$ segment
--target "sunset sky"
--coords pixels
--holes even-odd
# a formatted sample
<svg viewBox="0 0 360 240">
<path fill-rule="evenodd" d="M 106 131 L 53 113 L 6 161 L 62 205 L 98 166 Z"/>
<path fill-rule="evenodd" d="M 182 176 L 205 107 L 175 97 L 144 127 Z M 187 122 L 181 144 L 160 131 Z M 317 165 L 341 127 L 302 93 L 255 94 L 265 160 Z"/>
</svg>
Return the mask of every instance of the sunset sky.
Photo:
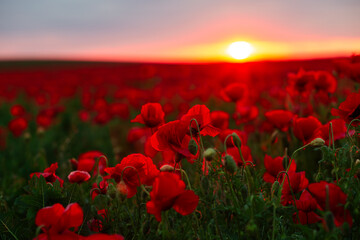
<svg viewBox="0 0 360 240">
<path fill-rule="evenodd" d="M 360 0 L 304 0 L 300 1 L 278 0 L 229 0 L 225 1 L 211 0 L 184 0 L 180 1 L 166 0 L 35 0 L 0 0 L 0 59 L 69 59 L 98 60 L 180 62 L 185 61 L 195 62 L 204 61 L 234 61 L 226 52 L 228 45 L 236 41 L 246 41 L 253 45 L 254 53 L 246 60 L 315 58 L 345 56 L 360 52 Z"/>
</svg>

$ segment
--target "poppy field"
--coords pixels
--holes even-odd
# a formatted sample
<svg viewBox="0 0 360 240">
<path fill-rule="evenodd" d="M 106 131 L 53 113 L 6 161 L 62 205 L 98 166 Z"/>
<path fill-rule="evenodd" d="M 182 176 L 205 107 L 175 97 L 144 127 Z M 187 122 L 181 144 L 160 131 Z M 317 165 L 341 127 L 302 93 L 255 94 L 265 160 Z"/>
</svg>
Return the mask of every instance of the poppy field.
<svg viewBox="0 0 360 240">
<path fill-rule="evenodd" d="M 87 62 L 0 62 L 0 235 L 1 239 L 213 239 L 360 239 L 360 137 L 359 133 L 360 111 L 360 56 L 354 55 L 347 58 L 300 61 L 198 64 L 107 63 Z"/>
</svg>

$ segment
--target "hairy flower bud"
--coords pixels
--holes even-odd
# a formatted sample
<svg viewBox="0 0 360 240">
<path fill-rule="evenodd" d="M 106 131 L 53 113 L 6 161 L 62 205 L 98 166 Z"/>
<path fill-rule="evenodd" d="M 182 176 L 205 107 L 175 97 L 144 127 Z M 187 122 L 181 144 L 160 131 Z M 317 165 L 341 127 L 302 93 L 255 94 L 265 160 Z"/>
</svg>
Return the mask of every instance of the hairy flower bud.
<svg viewBox="0 0 360 240">
<path fill-rule="evenodd" d="M 232 156 L 227 154 L 224 158 L 224 162 L 225 168 L 228 172 L 233 173 L 231 174 L 235 173 L 235 172 L 237 168 L 236 164 Z"/>
<path fill-rule="evenodd" d="M 216 150 L 212 148 L 209 148 L 205 150 L 204 155 L 205 160 L 210 162 L 211 161 L 215 159 L 217 155 L 217 154 Z"/>
<path fill-rule="evenodd" d="M 320 147 L 325 145 L 325 141 L 321 138 L 316 138 L 310 142 L 310 145 L 314 147 Z"/>
<path fill-rule="evenodd" d="M 198 151 L 198 146 L 195 140 L 193 139 L 192 138 L 189 142 L 188 147 L 189 152 L 193 155 L 196 155 Z"/>
<path fill-rule="evenodd" d="M 242 145 L 240 137 L 234 132 L 232 134 L 232 138 L 234 143 L 236 147 L 241 148 L 241 144 Z"/>
<path fill-rule="evenodd" d="M 160 169 L 161 172 L 170 172 L 174 171 L 174 167 L 170 165 L 164 164 L 166 165 L 163 165 Z"/>
</svg>

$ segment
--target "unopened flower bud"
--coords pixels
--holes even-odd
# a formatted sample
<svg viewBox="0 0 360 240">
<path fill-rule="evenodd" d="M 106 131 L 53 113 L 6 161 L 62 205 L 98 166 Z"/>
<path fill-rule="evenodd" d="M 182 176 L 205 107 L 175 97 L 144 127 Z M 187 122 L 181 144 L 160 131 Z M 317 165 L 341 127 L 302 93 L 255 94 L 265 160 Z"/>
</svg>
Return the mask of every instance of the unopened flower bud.
<svg viewBox="0 0 360 240">
<path fill-rule="evenodd" d="M 127 186 L 126 185 L 124 181 L 120 181 L 117 185 L 116 187 L 121 196 L 127 196 L 128 192 Z"/>
<path fill-rule="evenodd" d="M 204 155 L 205 160 L 210 162 L 211 161 L 215 159 L 217 155 L 217 154 L 216 150 L 212 148 L 209 148 L 205 150 Z"/>
<path fill-rule="evenodd" d="M 113 184 L 109 184 L 107 192 L 107 195 L 113 199 L 115 199 L 117 194 L 117 190 Z"/>
<path fill-rule="evenodd" d="M 359 165 L 360 163 L 360 159 L 356 159 L 355 164 L 355 165 Z"/>
<path fill-rule="evenodd" d="M 232 156 L 227 154 L 224 158 L 224 162 L 225 168 L 228 172 L 232 173 L 232 174 L 236 172 L 237 166 Z"/>
<path fill-rule="evenodd" d="M 320 147 L 325 145 L 325 141 L 321 138 L 316 138 L 310 142 L 310 145 L 314 147 Z"/>
<path fill-rule="evenodd" d="M 192 138 L 189 142 L 188 148 L 189 152 L 193 155 L 196 155 L 198 151 L 198 147 L 196 141 L 193 139 Z"/>
<path fill-rule="evenodd" d="M 241 148 L 241 144 L 242 145 L 240 137 L 234 132 L 232 134 L 233 141 L 236 147 Z"/>
<path fill-rule="evenodd" d="M 166 165 L 163 165 L 160 169 L 161 172 L 170 172 L 174 171 L 174 167 L 170 165 L 164 164 Z"/>
</svg>

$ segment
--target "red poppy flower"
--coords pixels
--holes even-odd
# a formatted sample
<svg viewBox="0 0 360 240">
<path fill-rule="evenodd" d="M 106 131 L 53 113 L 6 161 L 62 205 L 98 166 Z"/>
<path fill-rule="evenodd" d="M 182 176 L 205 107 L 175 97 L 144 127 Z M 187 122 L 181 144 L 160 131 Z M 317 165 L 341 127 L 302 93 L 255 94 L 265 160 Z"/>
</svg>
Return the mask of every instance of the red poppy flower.
<svg viewBox="0 0 360 240">
<path fill-rule="evenodd" d="M 285 174 L 282 174 L 282 179 L 281 177 L 280 184 L 283 180 L 284 177 L 285 179 L 283 186 L 282 191 L 281 201 L 284 206 L 288 205 L 293 204 L 294 199 L 293 198 L 292 193 L 295 194 L 302 191 L 303 190 L 308 186 L 309 182 L 305 175 L 305 171 L 300 172 L 288 171 L 288 173 L 289 179 L 287 178 Z M 290 185 L 289 182 L 290 179 Z"/>
<path fill-rule="evenodd" d="M 107 191 L 109 184 L 106 179 L 101 180 L 98 185 L 95 181 L 95 183 L 93 183 L 92 188 L 91 195 L 93 201 L 95 197 L 100 194 L 106 194 L 107 192 Z"/>
<path fill-rule="evenodd" d="M 335 91 L 337 86 L 337 82 L 335 78 L 329 72 L 325 71 L 317 71 L 316 73 L 315 71 L 316 77 L 314 83 L 313 81 L 314 89 L 318 92 L 334 93 Z"/>
<path fill-rule="evenodd" d="M 36 119 L 37 124 L 42 127 L 47 128 L 52 124 L 54 119 L 57 115 L 59 113 L 63 111 L 65 109 L 61 107 L 53 107 L 51 108 L 47 108 L 40 111 L 37 116 Z"/>
<path fill-rule="evenodd" d="M 224 130 L 228 128 L 229 126 L 229 115 L 227 112 L 221 111 L 214 111 L 210 113 L 211 120 L 211 124 L 215 127 L 219 129 Z"/>
<path fill-rule="evenodd" d="M 153 163 L 152 159 L 141 154 L 131 154 L 121 160 L 120 164 L 118 164 L 112 168 L 107 168 L 104 170 L 112 176 L 118 184 L 122 179 L 125 183 L 127 188 L 127 198 L 131 198 L 135 195 L 137 191 L 137 187 L 142 184 L 147 185 L 152 185 L 155 178 L 159 173 L 159 171 Z"/>
<path fill-rule="evenodd" d="M 328 183 L 324 181 L 319 182 L 321 183 L 313 183 L 308 186 L 308 190 L 311 194 L 316 200 L 321 211 L 329 210 L 333 213 L 335 225 L 339 227 L 346 221 L 352 227 L 352 218 L 349 210 L 344 209 L 347 199 L 347 195 L 342 191 L 340 187 L 332 183 Z M 330 209 L 326 209 L 326 202 L 328 201 Z M 327 187 L 328 189 L 328 196 L 327 193 Z"/>
<path fill-rule="evenodd" d="M 16 118 L 10 121 L 8 126 L 10 130 L 16 138 L 17 137 L 18 137 L 27 129 L 28 125 L 28 124 L 25 118 L 21 117 L 17 118 Z"/>
<path fill-rule="evenodd" d="M 198 204 L 199 198 L 192 190 L 185 190 L 185 183 L 181 180 L 179 176 L 173 173 L 165 172 L 161 172 L 155 180 L 153 184 L 153 188 L 150 194 L 151 200 L 146 203 L 148 214 L 153 214 L 158 221 L 161 221 L 161 212 L 172 208 L 179 213 L 184 216 L 192 213 L 196 208 Z"/>
<path fill-rule="evenodd" d="M 313 89 L 313 83 L 315 82 L 316 76 L 314 72 L 307 72 L 302 69 L 301 68 L 297 74 L 293 74 L 293 73 L 288 74 L 288 84 L 287 91 L 291 97 L 299 96 L 303 99 L 307 99 Z"/>
<path fill-rule="evenodd" d="M 325 144 L 328 144 L 329 138 L 329 136 L 330 122 L 332 123 L 332 127 L 334 136 L 334 140 L 338 140 L 344 138 L 347 130 L 346 125 L 343 119 L 334 119 L 327 123 L 320 127 L 315 130 L 313 139 L 314 138 L 321 138 L 325 140 Z"/>
<path fill-rule="evenodd" d="M 294 116 L 292 112 L 284 110 L 272 110 L 274 111 L 269 111 L 265 113 L 265 116 L 270 123 L 275 127 L 282 131 L 287 131 Z"/>
<path fill-rule="evenodd" d="M 120 118 L 123 119 L 128 119 L 129 117 L 129 106 L 127 104 L 121 103 L 111 103 L 110 105 L 109 103 L 108 109 L 111 116 L 115 117 L 115 116 Z"/>
<path fill-rule="evenodd" d="M 191 154 L 188 149 L 188 145 L 191 138 L 188 134 L 187 136 L 189 125 L 182 121 L 176 120 L 163 125 L 152 135 L 151 139 L 151 143 L 152 147 L 158 151 L 163 151 L 170 150 L 176 153 L 176 152 L 181 154 L 187 157 L 191 157 Z"/>
<path fill-rule="evenodd" d="M 38 226 L 43 226 L 42 230 L 49 235 L 59 235 L 67 232 L 71 227 L 76 229 L 82 224 L 83 220 L 83 212 L 80 206 L 76 203 L 69 204 L 65 209 L 61 204 L 57 203 L 52 206 L 43 208 L 38 211 L 35 220 L 35 224 Z"/>
<path fill-rule="evenodd" d="M 245 106 L 241 104 L 237 104 L 236 107 L 235 114 L 234 112 L 233 117 L 237 125 L 251 121 L 255 119 L 258 115 L 259 111 L 257 107 L 255 106 Z"/>
<path fill-rule="evenodd" d="M 88 122 L 90 119 L 90 113 L 88 111 L 84 110 L 80 110 L 78 114 L 79 117 L 82 122 Z"/>
<path fill-rule="evenodd" d="M 278 157 L 273 158 L 268 155 L 265 155 L 264 161 L 264 165 L 266 169 L 266 171 L 263 176 L 263 180 L 266 182 L 272 183 L 276 180 L 279 173 L 279 172 L 284 171 L 286 171 L 283 164 L 283 157 L 278 156 Z M 289 171 L 296 171 L 296 164 L 294 160 L 293 160 L 290 166 Z M 289 162 L 290 164 L 290 159 Z"/>
<path fill-rule="evenodd" d="M 98 234 L 94 234 L 83 238 L 83 239 L 90 240 L 124 240 L 124 237 L 120 235 L 116 234 L 110 235 L 99 233 Z"/>
<path fill-rule="evenodd" d="M 141 110 L 141 114 L 137 115 L 135 119 L 131 120 L 131 122 L 136 122 L 144 124 L 148 127 L 151 128 L 157 127 L 163 124 L 164 122 L 164 118 L 165 114 L 162 109 L 161 105 L 158 103 L 148 103 L 144 105 L 143 105 Z"/>
<path fill-rule="evenodd" d="M 85 171 L 81 171 L 77 170 L 78 171 L 72 171 L 68 176 L 69 182 L 74 183 L 81 183 L 89 180 L 91 176 L 90 175 L 89 173 Z"/>
<path fill-rule="evenodd" d="M 316 118 L 312 116 L 310 116 L 306 118 L 295 118 L 293 122 L 293 131 L 295 136 L 306 144 L 315 138 L 314 133 L 316 129 L 322 126 L 321 122 Z"/>
<path fill-rule="evenodd" d="M 17 117 L 23 117 L 25 114 L 25 110 L 23 106 L 19 105 L 15 105 L 11 107 L 10 112 L 12 116 Z"/>
<path fill-rule="evenodd" d="M 351 93 L 346 99 L 345 101 L 341 103 L 338 109 L 332 109 L 331 112 L 332 115 L 341 117 L 344 121 L 348 123 L 354 119 L 359 119 L 360 117 L 360 93 Z M 354 123 L 354 125 L 358 125 L 360 123 Z"/>
<path fill-rule="evenodd" d="M 181 117 L 181 121 L 188 125 L 189 127 L 191 119 L 196 119 L 197 122 L 199 126 L 201 136 L 202 135 L 206 135 L 214 137 L 219 134 L 220 130 L 220 129 L 216 128 L 213 126 L 211 124 L 210 110 L 204 105 L 195 105 L 184 115 Z M 191 121 L 191 128 L 192 133 L 198 134 L 196 133 L 198 132 L 197 127 L 195 121 Z"/>
<path fill-rule="evenodd" d="M 242 83 L 233 83 L 229 85 L 220 92 L 220 94 L 224 101 L 229 102 L 236 102 L 241 101 L 246 99 L 248 94 L 248 89 L 246 84 Z"/>
<path fill-rule="evenodd" d="M 79 155 L 77 165 L 77 170 L 81 171 L 85 171 L 91 173 L 92 169 L 95 176 L 97 173 L 97 167 L 99 167 L 100 174 L 104 176 L 104 169 L 105 169 L 107 165 L 106 161 L 103 157 L 101 158 L 100 157 L 105 155 L 102 152 L 98 151 L 90 151 Z M 96 163 L 98 158 L 100 158 L 98 161 L 99 161 L 98 166 L 95 166 L 95 162 Z"/>
<path fill-rule="evenodd" d="M 44 172 L 37 172 L 30 174 L 30 178 L 32 178 L 34 175 L 38 177 L 43 176 L 47 182 L 52 183 L 53 183 L 57 180 L 59 181 L 61 186 L 63 186 L 63 182 L 64 182 L 61 178 L 56 175 L 55 172 L 58 167 L 58 163 L 57 162 L 53 164 L 52 163 L 50 167 L 45 169 Z"/>
<path fill-rule="evenodd" d="M 304 190 L 301 195 L 299 200 L 295 200 L 296 206 L 298 210 L 300 223 L 304 225 L 308 224 L 312 224 L 318 222 L 322 220 L 322 218 L 314 212 L 317 208 L 317 203 L 316 199 L 312 197 L 310 193 L 306 190 Z M 293 217 L 294 223 L 298 223 L 297 213 L 294 213 Z"/>
</svg>

